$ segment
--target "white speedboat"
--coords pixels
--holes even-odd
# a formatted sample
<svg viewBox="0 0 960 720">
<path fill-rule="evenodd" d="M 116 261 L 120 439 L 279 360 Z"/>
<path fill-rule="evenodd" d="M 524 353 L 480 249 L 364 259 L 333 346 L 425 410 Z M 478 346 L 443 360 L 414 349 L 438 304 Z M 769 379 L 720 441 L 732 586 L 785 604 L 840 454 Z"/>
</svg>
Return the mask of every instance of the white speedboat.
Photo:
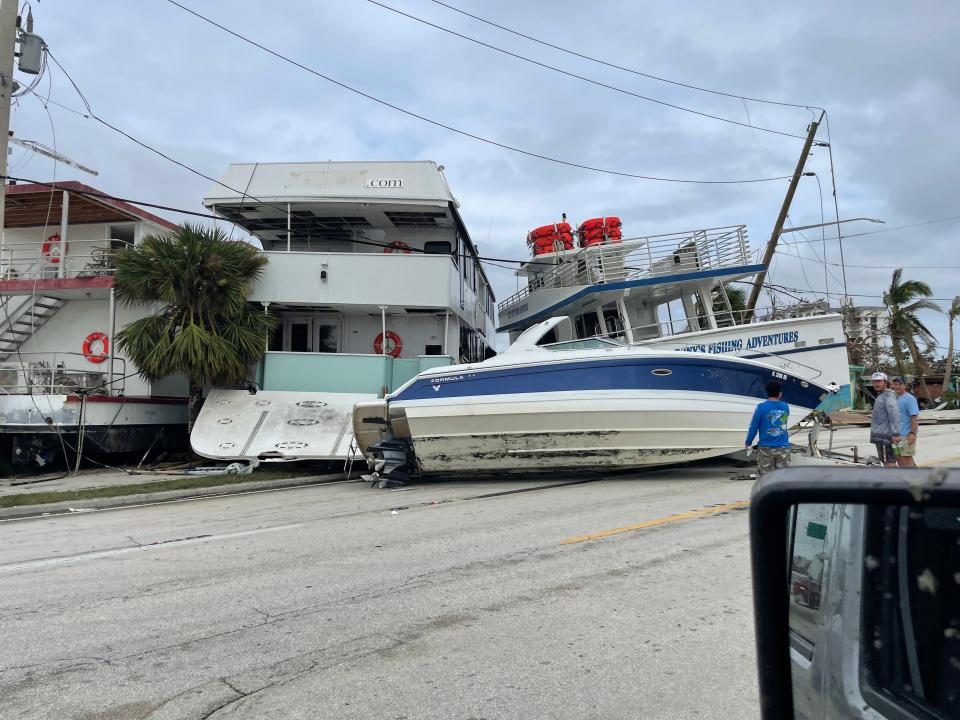
<svg viewBox="0 0 960 720">
<path fill-rule="evenodd" d="M 792 418 L 799 421 L 839 388 L 835 382 L 827 386 L 755 360 L 712 354 L 658 349 L 600 338 L 565 340 L 574 337 L 568 317 L 554 317 L 526 329 L 506 352 L 485 362 L 437 368 L 421 373 L 382 400 L 357 404 L 353 417 L 356 439 L 372 470 L 389 479 L 417 475 L 514 471 L 526 472 L 591 467 L 637 467 L 675 463 L 724 455 L 741 449 L 755 405 L 766 397 L 764 386 L 771 378 L 781 381 Z"/>
</svg>

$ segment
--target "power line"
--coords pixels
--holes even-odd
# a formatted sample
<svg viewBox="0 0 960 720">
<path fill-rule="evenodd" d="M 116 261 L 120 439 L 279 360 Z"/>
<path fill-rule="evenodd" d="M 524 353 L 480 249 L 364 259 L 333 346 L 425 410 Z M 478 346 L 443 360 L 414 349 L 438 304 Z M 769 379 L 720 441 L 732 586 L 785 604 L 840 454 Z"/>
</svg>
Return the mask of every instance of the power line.
<svg viewBox="0 0 960 720">
<path fill-rule="evenodd" d="M 21 177 L 9 175 L 0 175 L 0 180 L 12 180 L 18 182 L 28 183 L 56 189 L 66 190 L 72 194 L 97 199 L 118 201 L 149 208 L 163 210 L 195 217 L 220 221 L 227 220 L 224 216 L 196 211 L 98 192 L 68 188 L 53 182 L 47 182 Z M 540 263 L 530 259 L 521 260 L 502 258 L 498 258 L 475 255 L 475 259 L 493 264 L 497 263 L 528 264 L 554 264 L 547 262 Z M 350 241 L 357 244 L 381 248 L 392 248 L 391 243 L 359 238 L 354 238 Z M 280 210 L 286 213 L 286 209 L 265 202 L 247 194 L 246 197 L 258 204 Z M 413 253 L 428 254 L 423 248 L 412 247 L 408 249 Z M 321 229 L 338 230 L 342 228 L 320 224 Z"/>
<path fill-rule="evenodd" d="M 942 218 L 886 228 L 839 236 L 840 238 L 845 239 L 890 232 L 941 223 L 948 222 L 960 221 L 960 215 Z M 822 242 L 819 240 L 808 240 L 803 242 Z M 800 244 L 800 240 L 793 244 Z"/>
<path fill-rule="evenodd" d="M 283 61 L 350 92 L 414 118 L 457 134 L 512 152 L 562 165 L 604 174 L 637 179 L 672 183 L 712 185 L 717 184 L 746 184 L 775 181 L 789 179 L 788 175 L 772 177 L 732 180 L 710 180 L 675 178 L 639 174 L 602 168 L 542 154 L 497 141 L 454 127 L 389 102 L 337 80 L 295 60 L 217 22 L 174 0 L 167 0 L 168 3 L 221 30 L 226 33 Z"/>
<path fill-rule="evenodd" d="M 753 102 L 797 108 L 823 110 L 819 106 L 793 103 L 758 98 L 720 91 L 669 79 L 630 68 L 574 51 L 562 46 L 551 43 L 462 10 L 439 0 L 430 0 L 436 4 L 493 27 L 542 45 L 576 57 L 639 76 L 665 83 L 715 95 Z"/>
<path fill-rule="evenodd" d="M 66 188 L 54 182 L 48 182 L 10 175 L 0 175 L 0 179 L 39 185 L 56 189 L 66 189 L 71 193 L 95 199 L 112 200 L 155 209 L 201 218 L 221 221 L 226 220 L 223 216 L 129 198 L 104 193 Z M 878 265 L 848 265 L 848 267 L 863 269 L 929 269 L 960 270 L 960 266 L 921 266 L 899 265 L 884 266 Z M 514 269 L 496 265 L 496 263 L 529 264 L 538 264 L 534 259 L 519 259 L 501 258 L 477 255 L 476 259 L 504 269 Z M 383 248 L 390 247 L 389 243 L 363 239 L 355 239 L 357 244 Z M 253 200 L 268 207 L 277 207 L 257 200 L 248 195 Z M 424 252 L 419 248 L 411 248 L 412 252 Z M 829 262 L 830 266 L 839 266 L 839 263 Z M 797 258 L 799 256 L 787 253 L 791 257 Z M 810 260 L 799 255 L 800 260 Z M 545 261 L 543 264 L 552 264 Z"/>
<path fill-rule="evenodd" d="M 841 298 L 847 296 L 851 297 L 872 298 L 877 298 L 882 299 L 885 295 L 876 295 L 856 293 L 847 293 L 847 294 L 831 292 L 827 293 L 817 290 L 813 290 L 812 292 Z M 790 291 L 803 293 L 808 291 L 803 289 L 780 285 L 768 284 L 769 286 L 776 290 Z M 931 297 L 923 299 L 939 302 L 952 302 L 954 298 L 941 298 Z M 752 285 L 752 283 L 740 281 L 732 281 L 742 284 L 748 284 Z"/>
<path fill-rule="evenodd" d="M 806 140 L 803 136 L 754 125 L 700 111 L 642 95 L 626 89 L 568 71 L 496 46 L 405 12 L 376 0 L 367 0 L 368 2 L 381 8 L 433 28 L 500 53 L 567 76 L 585 82 L 642 100 L 711 119 L 739 126 L 797 139 Z"/>
</svg>

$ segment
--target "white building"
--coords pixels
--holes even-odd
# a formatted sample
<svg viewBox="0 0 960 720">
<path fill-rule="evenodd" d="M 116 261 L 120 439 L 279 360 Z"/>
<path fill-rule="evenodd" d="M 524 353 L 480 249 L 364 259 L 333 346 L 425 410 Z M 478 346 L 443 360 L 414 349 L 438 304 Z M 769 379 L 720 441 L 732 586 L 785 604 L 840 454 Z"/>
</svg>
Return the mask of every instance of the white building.
<svg viewBox="0 0 960 720">
<path fill-rule="evenodd" d="M 149 312 L 147 308 L 132 308 L 115 301 L 111 252 L 138 243 L 147 234 L 168 232 L 174 225 L 148 212 L 73 180 L 50 186 L 38 184 L 10 185 L 6 187 L 5 226 L 0 241 L 0 445 L 0 462 L 46 464 L 53 454 L 64 452 L 59 439 L 66 436 L 68 448 L 75 445 L 79 426 L 84 428 L 89 453 L 106 453 L 144 450 L 154 442 L 162 429 L 165 435 L 161 445 L 185 428 L 187 385 L 182 377 L 151 384 L 137 375 L 135 366 L 113 344 L 114 331 Z"/>
</svg>

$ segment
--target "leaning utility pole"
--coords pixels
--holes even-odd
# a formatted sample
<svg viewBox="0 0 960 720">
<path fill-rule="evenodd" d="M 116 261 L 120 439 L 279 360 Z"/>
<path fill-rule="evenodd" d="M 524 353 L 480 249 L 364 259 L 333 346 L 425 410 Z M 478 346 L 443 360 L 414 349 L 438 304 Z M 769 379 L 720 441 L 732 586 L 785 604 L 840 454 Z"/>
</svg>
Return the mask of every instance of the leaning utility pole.
<svg viewBox="0 0 960 720">
<path fill-rule="evenodd" d="M 823 121 L 824 113 L 820 118 L 810 124 L 806 140 L 781 208 L 780 212 L 767 245 L 762 262 L 764 269 L 757 275 L 746 306 L 744 322 L 750 322 L 764 282 L 769 265 L 772 260 L 796 190 L 812 146 L 819 124 Z"/>
<path fill-rule="evenodd" d="M 5 229 L 5 193 L 8 162 L 9 132 L 11 105 L 11 99 L 14 92 L 13 70 L 16 47 L 18 6 L 16 0 L 0 0 L 0 177 L 0 213 L 0 235 Z"/>
</svg>

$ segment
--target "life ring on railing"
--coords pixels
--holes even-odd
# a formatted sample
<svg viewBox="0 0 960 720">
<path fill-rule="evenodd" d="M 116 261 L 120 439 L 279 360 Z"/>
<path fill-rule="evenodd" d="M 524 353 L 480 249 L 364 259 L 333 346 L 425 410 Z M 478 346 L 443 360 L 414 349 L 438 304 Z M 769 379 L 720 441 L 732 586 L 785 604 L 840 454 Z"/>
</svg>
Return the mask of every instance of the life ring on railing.
<svg viewBox="0 0 960 720">
<path fill-rule="evenodd" d="M 376 354 L 383 354 L 384 350 L 384 336 L 388 342 L 386 354 L 394 358 L 400 357 L 402 349 L 402 340 L 398 334 L 392 331 L 387 331 L 385 335 L 382 333 L 377 336 L 374 342 L 374 349 Z M 389 346 L 392 342 L 392 348 Z"/>
<path fill-rule="evenodd" d="M 60 246 L 61 238 L 60 234 L 53 234 L 41 245 L 41 253 L 43 258 L 51 263 L 56 264 L 60 262 L 60 256 L 62 251 Z"/>
<path fill-rule="evenodd" d="M 86 359 L 90 362 L 99 364 L 105 361 L 109 356 L 109 337 L 104 333 L 97 331 L 89 334 L 86 338 L 82 347 L 82 351 Z M 93 353 L 95 343 L 100 343 L 100 351 L 97 355 Z"/>
<path fill-rule="evenodd" d="M 412 252 L 410 246 L 404 242 L 400 241 L 394 241 L 385 247 L 383 251 L 386 255 L 395 252 L 402 252 L 409 255 Z"/>
</svg>

